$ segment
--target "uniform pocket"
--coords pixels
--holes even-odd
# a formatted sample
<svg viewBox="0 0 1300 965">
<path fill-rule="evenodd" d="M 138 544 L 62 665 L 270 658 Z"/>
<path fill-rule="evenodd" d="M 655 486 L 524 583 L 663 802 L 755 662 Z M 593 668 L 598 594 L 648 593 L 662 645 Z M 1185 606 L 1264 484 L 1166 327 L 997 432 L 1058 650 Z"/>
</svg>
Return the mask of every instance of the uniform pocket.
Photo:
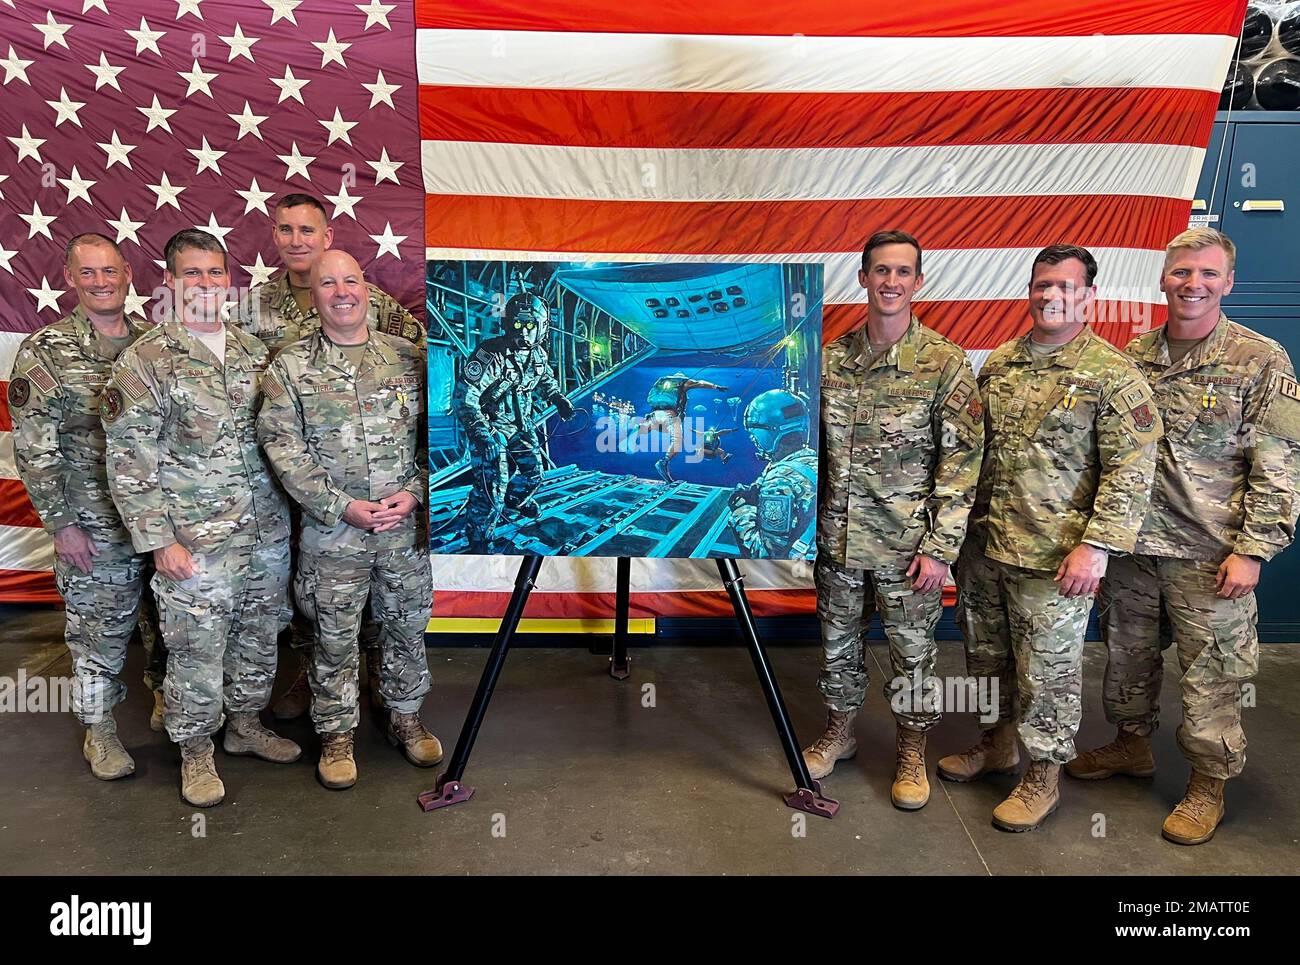
<svg viewBox="0 0 1300 965">
<path fill-rule="evenodd" d="M 1259 656 L 1258 636 L 1256 630 L 1257 606 L 1253 595 L 1233 602 L 1233 615 L 1213 627 L 1215 658 L 1224 680 L 1239 681 L 1251 679 L 1258 674 Z"/>
</svg>

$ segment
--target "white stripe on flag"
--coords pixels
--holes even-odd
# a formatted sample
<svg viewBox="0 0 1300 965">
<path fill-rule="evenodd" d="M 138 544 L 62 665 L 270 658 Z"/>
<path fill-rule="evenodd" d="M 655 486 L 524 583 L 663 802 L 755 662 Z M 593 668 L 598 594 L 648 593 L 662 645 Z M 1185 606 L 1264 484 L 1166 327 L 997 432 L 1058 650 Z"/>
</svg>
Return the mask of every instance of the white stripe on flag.
<svg viewBox="0 0 1300 965">
<path fill-rule="evenodd" d="M 991 249 L 942 249 L 925 251 L 926 283 L 914 298 L 918 303 L 940 301 L 972 301 L 1026 299 L 1030 267 L 1038 248 L 995 248 Z M 503 260 L 591 262 L 802 262 L 825 264 L 825 300 L 827 304 L 866 303 L 866 292 L 858 285 L 857 272 L 861 265 L 861 252 L 762 254 L 639 254 L 511 251 L 427 247 L 426 260 Z M 1164 253 L 1146 248 L 1090 248 L 1099 263 L 1098 295 L 1100 299 L 1157 304 L 1165 303 L 1158 284 Z"/>
<path fill-rule="evenodd" d="M 1191 199 L 1202 164 L 1204 149 L 1177 145 L 1113 143 L 1097 144 L 947 145 L 913 147 L 698 149 L 609 148 L 427 140 L 422 142 L 423 177 L 428 194 L 555 198 L 585 200 L 714 201 L 853 200 L 884 198 L 1098 195 L 1137 195 Z"/>
<path fill-rule="evenodd" d="M 417 30 L 416 55 L 421 85 L 606 90 L 781 92 L 1015 90 L 1055 87 L 1159 87 L 1219 90 L 1236 40 L 1219 35 L 1095 35 L 1091 37 L 875 37 L 731 36 L 440 29 Z M 918 7 L 918 27 L 924 30 L 924 9 Z"/>
<path fill-rule="evenodd" d="M 513 588 L 520 557 L 504 556 L 481 557 L 432 555 L 431 560 L 434 586 L 440 590 L 467 592 L 510 592 Z M 635 593 L 658 593 L 722 589 L 715 560 L 643 559 L 632 560 L 630 579 L 631 591 Z M 548 561 L 541 569 L 535 592 L 568 593 L 613 593 L 616 587 L 616 561 L 611 558 L 584 558 L 566 557 Z M 812 564 L 805 561 L 745 560 L 739 562 L 747 590 L 784 589 L 803 589 L 812 587 Z"/>
<path fill-rule="evenodd" d="M 42 527 L 23 527 L 0 525 L 0 570 L 14 570 L 35 571 L 52 570 L 54 561 L 53 542 Z"/>
<path fill-rule="evenodd" d="M 2 431 L 0 435 L 0 479 L 7 479 L 11 480 L 19 478 L 16 468 L 13 435 L 12 431 Z"/>
<path fill-rule="evenodd" d="M 0 331 L 0 381 L 7 381 L 12 371 L 12 367 L 20 344 L 30 333 L 22 332 Z"/>
</svg>

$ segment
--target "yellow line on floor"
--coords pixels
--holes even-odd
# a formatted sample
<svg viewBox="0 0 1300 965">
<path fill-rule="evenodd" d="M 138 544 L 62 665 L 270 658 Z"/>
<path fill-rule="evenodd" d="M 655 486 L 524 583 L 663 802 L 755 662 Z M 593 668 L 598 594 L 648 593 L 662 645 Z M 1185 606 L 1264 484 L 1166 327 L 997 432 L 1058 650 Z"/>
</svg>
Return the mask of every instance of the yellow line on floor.
<svg viewBox="0 0 1300 965">
<path fill-rule="evenodd" d="M 615 631 L 613 618 L 559 619 L 526 618 L 520 621 L 518 633 L 584 633 L 607 636 Z M 425 631 L 431 633 L 496 633 L 502 620 L 495 618 L 431 618 Z M 628 621 L 629 634 L 655 634 L 655 618 L 636 618 Z"/>
</svg>

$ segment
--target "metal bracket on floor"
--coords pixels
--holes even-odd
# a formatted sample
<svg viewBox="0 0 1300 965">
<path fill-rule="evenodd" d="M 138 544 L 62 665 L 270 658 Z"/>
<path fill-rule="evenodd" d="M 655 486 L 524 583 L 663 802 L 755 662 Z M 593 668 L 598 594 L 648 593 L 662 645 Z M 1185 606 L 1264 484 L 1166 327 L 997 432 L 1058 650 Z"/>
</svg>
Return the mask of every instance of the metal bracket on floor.
<svg viewBox="0 0 1300 965">
<path fill-rule="evenodd" d="M 474 793 L 474 788 L 457 781 L 449 781 L 443 784 L 440 780 L 435 789 L 420 793 L 417 799 L 423 811 L 427 812 L 470 800 Z"/>
<path fill-rule="evenodd" d="M 805 788 L 799 788 L 784 797 L 785 803 L 790 808 L 830 819 L 834 817 L 841 805 L 835 800 L 822 795 L 820 782 L 813 781 L 813 790 Z"/>
</svg>

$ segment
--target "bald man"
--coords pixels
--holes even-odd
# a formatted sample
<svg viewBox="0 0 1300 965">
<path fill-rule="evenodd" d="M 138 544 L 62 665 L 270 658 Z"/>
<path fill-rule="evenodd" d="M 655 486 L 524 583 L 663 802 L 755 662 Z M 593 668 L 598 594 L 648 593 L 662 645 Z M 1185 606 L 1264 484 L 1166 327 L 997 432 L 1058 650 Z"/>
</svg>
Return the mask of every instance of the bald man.
<svg viewBox="0 0 1300 965">
<path fill-rule="evenodd" d="M 388 737 L 415 766 L 430 767 L 442 759 L 441 745 L 421 722 L 418 711 L 431 685 L 423 640 L 432 604 L 431 572 L 419 522 L 428 482 L 423 395 L 424 345 L 367 326 L 368 288 L 359 264 L 344 251 L 328 250 L 314 263 L 311 273 L 312 299 L 321 321 L 320 331 L 281 350 L 263 382 L 264 402 L 258 421 L 258 438 L 287 492 L 304 510 L 299 567 L 293 586 L 297 603 L 316 625 L 316 644 L 310 669 L 311 717 L 323 744 L 317 775 L 327 789 L 351 788 L 357 778 L 353 737 L 358 718 L 358 638 L 367 594 L 382 630 L 379 688 L 388 712 Z"/>
</svg>

